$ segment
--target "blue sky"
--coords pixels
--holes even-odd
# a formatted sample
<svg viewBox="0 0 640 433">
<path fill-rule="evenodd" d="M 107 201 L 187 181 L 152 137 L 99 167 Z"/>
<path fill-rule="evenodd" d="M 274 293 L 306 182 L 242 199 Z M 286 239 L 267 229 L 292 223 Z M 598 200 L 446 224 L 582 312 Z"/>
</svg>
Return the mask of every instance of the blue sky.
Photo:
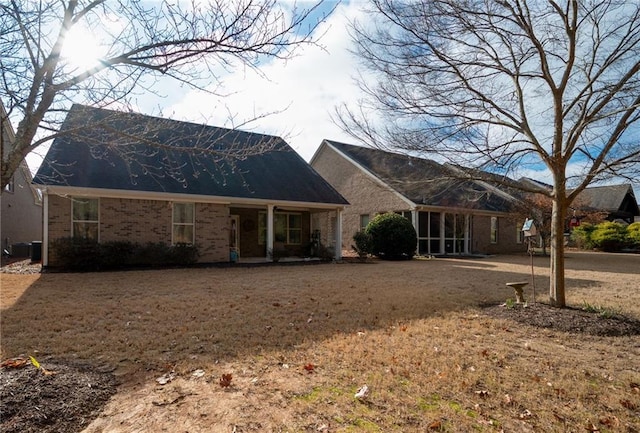
<svg viewBox="0 0 640 433">
<path fill-rule="evenodd" d="M 261 66 L 260 73 L 250 69 L 239 67 L 222 77 L 222 87 L 215 89 L 225 97 L 216 97 L 209 93 L 190 89 L 174 81 L 163 82 L 162 97 L 151 95 L 140 95 L 132 108 L 142 113 L 218 126 L 235 127 L 241 125 L 241 129 L 282 136 L 305 160 L 309 161 L 324 138 L 351 143 L 356 142 L 331 121 L 331 116 L 336 106 L 346 103 L 353 107 L 362 96 L 354 80 L 359 68 L 358 60 L 348 51 L 351 43 L 347 25 L 350 20 L 363 18 L 360 1 L 343 1 L 325 23 L 318 28 L 318 32 L 323 34 L 319 47 L 311 46 L 302 48 L 295 57 L 285 62 L 269 60 Z M 550 177 L 544 172 L 527 171 L 520 174 L 550 183 Z M 335 2 L 327 2 L 316 14 L 321 15 L 335 6 Z M 28 159 L 31 166 L 38 165 L 38 158 L 33 157 Z M 304 7 L 312 2 L 298 0 L 297 5 Z M 640 198 L 640 184 L 635 184 L 636 195 Z M 294 0 L 282 0 L 293 4 Z"/>
</svg>

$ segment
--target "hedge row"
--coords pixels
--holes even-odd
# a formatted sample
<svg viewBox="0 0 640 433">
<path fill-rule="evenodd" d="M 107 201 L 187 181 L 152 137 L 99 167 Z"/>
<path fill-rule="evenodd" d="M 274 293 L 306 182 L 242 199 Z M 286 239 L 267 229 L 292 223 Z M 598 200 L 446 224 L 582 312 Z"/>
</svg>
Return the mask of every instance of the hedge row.
<svg viewBox="0 0 640 433">
<path fill-rule="evenodd" d="M 629 225 L 622 224 L 614 222 L 605 222 L 595 225 L 586 223 L 576 228 L 572 231 L 571 238 L 580 249 L 598 249 L 610 252 L 621 251 L 627 249 L 640 249 L 640 222 L 636 222 Z"/>
<path fill-rule="evenodd" d="M 116 241 L 100 243 L 89 239 L 67 237 L 54 240 L 51 246 L 57 267 L 72 270 L 88 271 L 143 266 L 168 266 L 187 265 L 196 263 L 199 256 L 197 246 L 185 244 L 168 245 L 162 242 L 154 243 L 140 244 L 127 241 Z"/>
</svg>

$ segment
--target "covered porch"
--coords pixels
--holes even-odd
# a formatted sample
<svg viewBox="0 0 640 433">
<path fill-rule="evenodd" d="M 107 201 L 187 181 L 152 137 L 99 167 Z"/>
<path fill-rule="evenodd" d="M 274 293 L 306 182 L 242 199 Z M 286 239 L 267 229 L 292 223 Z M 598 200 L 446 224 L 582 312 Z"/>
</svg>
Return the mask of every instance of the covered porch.
<svg viewBox="0 0 640 433">
<path fill-rule="evenodd" d="M 341 242 L 342 207 L 317 205 L 298 205 L 269 203 L 265 205 L 241 204 L 229 206 L 229 237 L 230 261 L 251 262 L 304 260 L 319 259 L 341 259 Z"/>
</svg>

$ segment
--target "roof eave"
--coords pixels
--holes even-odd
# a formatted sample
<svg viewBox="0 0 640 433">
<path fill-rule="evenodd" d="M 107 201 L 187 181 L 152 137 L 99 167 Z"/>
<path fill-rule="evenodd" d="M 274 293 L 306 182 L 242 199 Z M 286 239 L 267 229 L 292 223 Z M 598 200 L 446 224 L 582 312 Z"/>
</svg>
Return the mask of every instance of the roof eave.
<svg viewBox="0 0 640 433">
<path fill-rule="evenodd" d="M 214 196 L 179 193 L 153 192 L 128 190 L 93 188 L 66 186 L 56 186 L 35 184 L 35 187 L 43 191 L 43 193 L 64 196 L 84 196 L 91 197 L 137 199 L 146 200 L 169 201 L 208 203 L 235 206 L 243 205 L 258 206 L 263 206 L 272 205 L 277 206 L 298 207 L 322 209 L 344 209 L 347 204 L 339 203 L 312 202 L 270 199 L 257 199 L 237 197 Z"/>
</svg>

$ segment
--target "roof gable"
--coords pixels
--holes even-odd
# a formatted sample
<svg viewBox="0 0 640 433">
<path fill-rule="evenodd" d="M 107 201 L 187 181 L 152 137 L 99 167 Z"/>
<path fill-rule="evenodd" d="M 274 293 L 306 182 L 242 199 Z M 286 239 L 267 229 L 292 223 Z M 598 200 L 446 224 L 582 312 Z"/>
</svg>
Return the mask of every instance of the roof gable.
<svg viewBox="0 0 640 433">
<path fill-rule="evenodd" d="M 585 189 L 577 195 L 575 202 L 578 206 L 590 209 L 609 212 L 624 211 L 629 211 L 633 215 L 638 215 L 637 211 L 638 205 L 631 184 L 617 184 L 619 185 L 601 186 L 593 186 Z"/>
<path fill-rule="evenodd" d="M 34 183 L 45 186 L 65 186 L 130 191 L 138 191 L 300 202 L 327 203 L 343 205 L 348 203 L 280 137 L 178 121 L 142 115 L 73 105 L 61 129 L 64 133 L 54 140 L 40 169 L 34 179 Z M 229 152 L 237 158 L 228 158 Z M 263 152 L 255 153 L 259 147 Z"/>
<path fill-rule="evenodd" d="M 510 197 L 490 186 L 467 179 L 461 179 L 461 173 L 452 167 L 438 163 L 432 160 L 337 142 L 325 139 L 325 142 L 379 179 L 385 184 L 415 204 L 420 205 L 461 208 L 501 212 L 508 211 L 511 201 Z"/>
</svg>

